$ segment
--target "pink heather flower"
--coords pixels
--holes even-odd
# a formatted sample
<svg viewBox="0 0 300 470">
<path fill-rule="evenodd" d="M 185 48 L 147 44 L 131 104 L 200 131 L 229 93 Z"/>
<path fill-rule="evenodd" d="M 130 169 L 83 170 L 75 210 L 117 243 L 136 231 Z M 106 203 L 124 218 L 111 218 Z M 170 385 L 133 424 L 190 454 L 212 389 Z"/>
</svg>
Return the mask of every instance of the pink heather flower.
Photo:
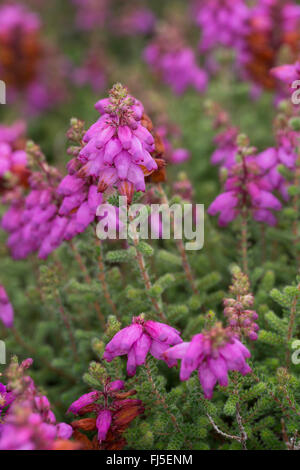
<svg viewBox="0 0 300 470">
<path fill-rule="evenodd" d="M 271 192 L 272 188 L 270 184 L 259 167 L 257 160 L 253 157 L 245 157 L 242 163 L 235 164 L 229 171 L 227 180 L 224 187 L 225 191 L 218 196 L 208 208 L 208 214 L 213 215 L 220 213 L 218 221 L 220 226 L 225 226 L 239 215 L 243 207 L 247 207 L 251 212 L 255 220 L 271 225 L 276 225 L 276 218 L 271 211 L 279 211 L 282 206 L 280 202 Z"/>
<path fill-rule="evenodd" d="M 194 52 L 192 49 L 184 45 L 178 31 L 173 28 L 169 27 L 157 36 L 156 39 L 149 44 L 144 51 L 143 58 L 152 70 L 154 74 L 158 74 L 167 85 L 171 87 L 172 91 L 176 94 L 180 95 L 185 92 L 187 88 L 192 87 L 197 91 L 203 93 L 206 88 L 208 79 L 205 71 L 198 66 Z"/>
<path fill-rule="evenodd" d="M 12 381 L 8 388 L 13 390 L 8 393 L 6 387 L 0 384 L 0 410 L 7 407 L 4 416 L 1 416 L 0 435 L 0 450 L 52 450 L 57 439 L 62 439 L 66 440 L 70 438 L 73 432 L 72 427 L 65 423 L 56 423 L 56 419 L 54 414 L 50 408 L 50 404 L 46 396 L 41 396 L 38 392 L 32 379 L 28 376 L 24 375 L 25 370 L 31 365 L 32 361 L 30 357 L 15 369 L 15 363 L 11 374 L 16 374 L 18 387 L 14 390 L 14 375 L 11 379 Z"/>
<path fill-rule="evenodd" d="M 79 233 L 81 233 L 95 220 L 97 207 L 102 203 L 102 194 L 97 191 L 97 186 L 94 184 L 89 184 L 91 180 L 80 178 L 74 175 L 69 174 L 63 179 L 58 187 L 57 192 L 63 199 L 58 213 L 61 218 L 67 221 L 63 233 L 64 239 L 69 240 Z"/>
<path fill-rule="evenodd" d="M 113 392 L 118 391 L 123 389 L 125 384 L 124 381 L 120 380 L 118 380 L 108 383 L 107 387 L 107 391 L 109 392 Z"/>
<path fill-rule="evenodd" d="M 18 29 L 22 29 L 29 33 L 35 32 L 39 30 L 41 25 L 40 20 L 37 14 L 29 11 L 24 5 L 16 4 L 10 5 L 2 5 L 0 12 L 0 27 L 1 35 L 5 35 L 6 37 L 12 34 L 14 30 Z"/>
<path fill-rule="evenodd" d="M 270 72 L 275 78 L 291 86 L 293 82 L 300 79 L 300 61 L 299 63 L 298 61 L 293 64 L 287 64 L 272 68 Z"/>
<path fill-rule="evenodd" d="M 26 123 L 23 121 L 17 121 L 12 124 L 13 125 L 8 126 L 0 124 L 0 142 L 4 142 L 9 144 L 14 147 L 17 143 L 18 140 L 24 138 L 26 130 Z"/>
<path fill-rule="evenodd" d="M 145 191 L 145 176 L 157 169 L 157 165 L 151 154 L 155 149 L 153 136 L 141 123 L 144 109 L 141 103 L 129 95 L 126 89 L 117 83 L 110 92 L 110 97 L 99 101 L 95 106 L 102 116 L 88 130 L 83 139 L 85 144 L 79 154 L 78 160 L 81 167 L 75 175 L 88 180 L 92 178 L 98 188 L 98 192 L 104 192 L 107 188 L 116 186 L 121 194 L 127 196 L 130 202 L 134 190 L 139 191 Z"/>
<path fill-rule="evenodd" d="M 11 147 L 8 143 L 2 142 L 0 144 L 0 179 L 8 173 L 13 173 L 19 169 L 21 171 L 25 166 L 26 168 L 27 160 L 26 152 L 22 150 L 17 150 L 13 151 Z"/>
<path fill-rule="evenodd" d="M 55 228 L 57 211 L 56 196 L 54 188 L 46 188 L 42 189 L 33 189 L 26 197 L 23 204 L 20 202 L 13 204 L 6 214 L 3 217 L 1 223 L 3 229 L 9 232 L 10 235 L 8 239 L 7 244 L 10 249 L 14 259 L 20 259 L 25 258 L 31 253 L 38 251 L 42 258 L 44 254 L 45 240 L 49 240 L 52 235 L 52 229 Z M 53 237 L 53 250 L 57 247 L 61 240 L 57 237 Z"/>
<path fill-rule="evenodd" d="M 199 45 L 201 53 L 209 51 L 217 47 L 222 46 L 227 48 L 236 46 L 246 31 L 247 25 L 247 21 L 249 14 L 249 9 L 244 0 L 211 0 L 207 2 L 204 0 L 195 0 L 192 12 L 193 16 L 201 29 L 201 40 Z"/>
<path fill-rule="evenodd" d="M 73 430 L 71 426 L 67 424 L 62 422 L 63 423 L 58 423 L 56 426 L 56 432 L 57 430 L 56 438 L 58 439 L 69 440 L 73 433 Z"/>
<path fill-rule="evenodd" d="M 236 163 L 236 159 L 235 159 L 238 149 L 236 142 L 237 137 L 239 133 L 237 127 L 229 127 L 224 131 L 222 131 L 214 138 L 214 142 L 217 148 L 213 153 L 211 157 L 211 163 L 214 165 L 220 165 L 226 168 L 230 168 Z"/>
<path fill-rule="evenodd" d="M 197 370 L 200 383 L 203 389 L 205 398 L 211 399 L 213 394 L 213 390 L 217 382 L 225 388 L 228 384 L 228 371 L 232 370 L 239 371 L 243 376 L 252 371 L 245 359 L 250 357 L 251 355 L 247 348 L 228 331 L 223 329 L 221 324 L 217 324 L 211 330 L 194 336 L 190 342 L 183 342 L 165 351 L 164 354 L 167 360 L 175 361 L 182 358 L 180 373 L 180 379 L 183 381 L 188 380 L 193 371 Z"/>
<path fill-rule="evenodd" d="M 97 186 L 93 184 L 90 177 L 88 181 L 71 174 L 62 179 L 55 169 L 51 169 L 50 183 L 43 173 L 32 173 L 29 182 L 31 190 L 24 199 L 16 200 L 4 215 L 1 221 L 1 227 L 9 233 L 7 244 L 14 259 L 23 259 L 33 252 L 38 251 L 38 256 L 43 260 L 66 240 L 69 240 L 86 229 L 89 224 L 96 220 L 96 211 L 98 206 L 102 201 L 102 194 L 97 191 Z M 68 166 L 72 174 L 72 160 Z"/>
<path fill-rule="evenodd" d="M 13 392 L 9 391 L 7 391 L 7 387 L 3 384 L 0 381 L 0 419 L 1 417 L 1 413 L 4 408 L 9 407 L 14 400 L 15 396 Z"/>
<path fill-rule="evenodd" d="M 86 407 L 88 405 L 92 404 L 96 401 L 98 400 L 101 395 L 101 392 L 97 391 L 93 391 L 83 395 L 77 400 L 71 404 L 68 410 L 68 412 L 72 412 L 74 414 L 78 414 L 82 408 Z"/>
<path fill-rule="evenodd" d="M 5 204 L 15 201 L 21 196 L 28 183 L 29 172 L 27 166 L 27 157 L 26 152 L 22 150 L 24 143 L 24 135 L 26 127 L 24 122 L 20 121 L 9 126 L 0 125 L 0 201 Z"/>
<path fill-rule="evenodd" d="M 135 390 L 120 392 L 124 387 L 125 383 L 121 380 L 117 380 L 110 382 L 109 376 L 104 383 L 103 391 L 93 391 L 82 396 L 70 406 L 69 411 L 82 416 L 88 413 L 93 413 L 96 417 L 96 427 L 98 431 L 98 442 L 101 443 L 106 440 L 108 432 L 111 426 L 115 434 L 120 426 L 124 433 L 124 425 L 128 425 L 130 421 L 140 414 L 143 413 L 144 409 L 140 400 L 126 398 L 135 394 Z M 73 421 L 72 425 L 76 430 L 77 424 L 80 429 L 81 420 L 77 421 Z M 122 414 L 125 409 L 129 414 Z"/>
<path fill-rule="evenodd" d="M 157 359 L 164 360 L 163 353 L 170 345 L 174 345 L 182 342 L 178 331 L 168 325 L 150 320 L 146 322 L 141 316 L 133 318 L 131 325 L 119 331 L 107 345 L 104 353 L 103 358 L 109 362 L 115 357 L 123 355 L 128 355 L 127 366 L 127 371 L 128 375 L 133 376 L 136 372 L 136 367 L 145 363 L 148 352 Z M 176 363 L 168 360 L 166 362 L 170 368 Z"/>
<path fill-rule="evenodd" d="M 1 284 L 0 286 L 0 319 L 3 323 L 5 327 L 10 328 L 13 326 L 14 313 L 13 308 L 10 302 L 6 292 L 3 286 Z"/>
<path fill-rule="evenodd" d="M 116 380 L 110 383 L 110 379 L 107 379 L 106 383 L 105 383 L 103 392 L 95 390 L 91 392 L 87 393 L 83 395 L 77 400 L 70 405 L 68 412 L 72 412 L 74 414 L 79 414 L 82 408 L 84 408 L 89 405 L 91 405 L 98 401 L 101 396 L 105 398 L 114 397 L 115 392 L 117 392 L 123 389 L 125 384 L 123 380 Z"/>
<path fill-rule="evenodd" d="M 112 418 L 111 412 L 107 409 L 106 409 L 99 412 L 96 422 L 96 426 L 98 430 L 98 439 L 100 443 L 107 438 L 106 437 L 106 436 L 111 424 Z"/>
</svg>

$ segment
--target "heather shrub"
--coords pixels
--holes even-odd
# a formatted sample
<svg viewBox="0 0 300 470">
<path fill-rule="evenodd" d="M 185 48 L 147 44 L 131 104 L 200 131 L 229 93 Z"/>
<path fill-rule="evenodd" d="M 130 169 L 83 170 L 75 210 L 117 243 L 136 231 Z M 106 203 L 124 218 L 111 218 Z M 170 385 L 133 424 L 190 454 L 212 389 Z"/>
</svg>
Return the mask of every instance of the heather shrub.
<svg viewBox="0 0 300 470">
<path fill-rule="evenodd" d="M 119 2 L 53 2 L 47 7 L 33 1 L 24 6 L 9 6 L 0 18 L 0 77 L 6 80 L 12 99 L 0 108 L 0 241 L 0 338 L 6 349 L 1 365 L 0 402 L 0 450 L 193 450 L 299 450 L 300 442 L 300 321 L 299 150 L 300 124 L 299 104 L 292 102 L 293 82 L 299 78 L 298 52 L 300 5 L 292 0 L 281 5 L 261 0 L 251 7 L 246 1 L 195 1 L 185 7 L 181 2 L 144 2 L 138 9 L 135 1 L 127 8 Z M 150 211 L 154 204 L 176 205 L 179 212 L 190 205 L 192 226 L 203 229 L 204 242 L 196 250 L 188 249 L 189 236 L 174 236 L 179 229 L 175 211 L 170 217 L 170 238 L 163 237 L 163 219 Z M 21 74 L 14 61 L 4 61 L 17 46 L 25 65 Z M 154 236 L 142 238 L 140 225 L 147 222 Z M 112 238 L 102 235 L 110 223 L 117 235 Z M 14 42 L 17 26 L 27 47 Z M 59 68 L 54 84 L 49 72 Z M 203 218 L 197 207 L 204 204 Z"/>
</svg>

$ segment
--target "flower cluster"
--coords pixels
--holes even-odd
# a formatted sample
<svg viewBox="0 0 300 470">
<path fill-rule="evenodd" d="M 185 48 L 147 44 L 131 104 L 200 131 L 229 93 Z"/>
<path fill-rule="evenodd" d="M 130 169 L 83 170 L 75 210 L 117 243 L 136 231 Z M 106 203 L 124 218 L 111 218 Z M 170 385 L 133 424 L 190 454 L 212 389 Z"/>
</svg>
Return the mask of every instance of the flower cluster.
<svg viewBox="0 0 300 470">
<path fill-rule="evenodd" d="M 46 396 L 40 394 L 36 388 L 34 383 L 30 376 L 26 375 L 25 370 L 33 363 L 32 359 L 27 359 L 19 365 L 17 362 L 13 361 L 8 369 L 7 374 L 9 381 L 8 386 L 0 385 L 0 406 L 1 412 L 5 407 L 5 412 L 1 420 L 0 431 L 0 450 L 36 450 L 77 449 L 76 445 L 69 441 L 73 431 L 71 426 L 65 423 L 56 423 L 55 414 L 51 411 L 50 404 Z"/>
<path fill-rule="evenodd" d="M 258 318 L 256 311 L 250 309 L 254 302 L 254 297 L 250 292 L 250 283 L 247 275 L 239 271 L 233 274 L 233 283 L 230 287 L 230 293 L 234 296 L 229 298 L 224 299 L 223 303 L 225 308 L 224 313 L 228 321 L 230 328 L 235 335 L 239 338 L 243 335 L 247 337 L 251 340 L 256 340 L 258 336 L 257 333 L 259 327 L 255 322 Z"/>
<path fill-rule="evenodd" d="M 254 219 L 260 222 L 263 222 L 269 225 L 276 225 L 276 219 L 272 212 L 280 210 L 282 206 L 280 201 L 272 193 L 272 187 L 259 166 L 257 160 L 253 155 L 240 155 L 241 161 L 232 166 L 229 170 L 227 179 L 224 186 L 225 191 L 218 196 L 208 208 L 208 214 L 213 215 L 220 213 L 218 221 L 220 226 L 225 226 L 239 215 L 245 210 L 250 211 Z M 255 150 L 249 148 L 250 152 Z"/>
<path fill-rule="evenodd" d="M 214 165 L 220 165 L 228 169 L 232 167 L 236 162 L 236 157 L 238 149 L 236 142 L 237 137 L 239 132 L 237 127 L 228 127 L 217 134 L 214 140 L 214 143 L 217 147 L 213 153 L 211 157 L 211 163 Z"/>
<path fill-rule="evenodd" d="M 185 92 L 190 86 L 199 92 L 204 92 L 206 88 L 208 78 L 206 72 L 198 66 L 194 51 L 183 43 L 182 38 L 178 36 L 177 28 L 167 27 L 158 33 L 156 38 L 148 44 L 143 54 L 144 59 L 155 74 L 159 75 L 164 82 L 170 87 L 174 93 L 179 95 Z"/>
<path fill-rule="evenodd" d="M 95 390 L 83 395 L 77 400 L 71 404 L 68 411 L 76 415 L 82 416 L 88 413 L 96 414 L 96 417 L 89 417 L 76 420 L 71 423 L 74 430 L 73 438 L 80 443 L 84 449 L 106 449 L 104 450 L 116 449 L 121 450 L 127 442 L 122 435 L 133 419 L 145 411 L 140 400 L 127 398 L 137 393 L 135 390 L 123 391 L 125 383 L 121 380 L 110 381 L 109 377 L 105 382 L 103 391 L 99 391 Z M 97 431 L 97 433 L 91 442 L 81 431 Z"/>
<path fill-rule="evenodd" d="M 184 381 L 188 379 L 193 371 L 197 369 L 199 374 L 199 379 L 204 391 L 205 397 L 210 399 L 215 385 L 218 380 L 221 386 L 228 386 L 227 370 L 238 370 L 244 375 L 252 371 L 244 359 L 251 356 L 247 349 L 238 339 L 230 328 L 224 329 L 219 322 L 210 330 L 194 336 L 190 342 L 183 342 L 178 331 L 168 325 L 152 321 L 147 321 L 141 316 L 133 319 L 132 325 L 120 330 L 106 346 L 103 358 L 109 362 L 115 357 L 128 354 L 127 373 L 131 376 L 136 373 L 136 366 L 145 364 L 148 351 L 157 359 L 165 361 L 169 367 L 177 366 L 177 360 L 182 359 L 180 379 Z"/>
<path fill-rule="evenodd" d="M 1 284 L 0 286 L 0 319 L 4 325 L 8 328 L 12 327 L 13 325 L 14 313 L 12 305 L 3 286 Z"/>
<path fill-rule="evenodd" d="M 235 338 L 231 331 L 222 327 L 218 322 L 213 328 L 208 331 L 195 335 L 190 342 L 184 342 L 165 351 L 164 356 L 169 361 L 177 361 L 177 359 L 181 359 L 180 379 L 183 381 L 188 380 L 191 374 L 194 370 L 198 371 L 199 380 L 203 389 L 205 398 L 211 399 L 213 394 L 213 390 L 217 382 L 225 388 L 228 384 L 228 371 L 239 371 L 243 376 L 252 371 L 245 359 L 251 356 L 248 350 L 239 340 Z"/>
<path fill-rule="evenodd" d="M 45 172 L 33 172 L 29 178 L 30 192 L 26 197 L 13 202 L 8 210 L 4 215 L 1 222 L 2 228 L 9 233 L 7 244 L 10 249 L 14 259 L 20 259 L 25 258 L 31 253 L 38 251 L 40 257 L 46 257 L 46 244 L 53 240 L 53 244 L 57 247 L 58 237 L 58 233 L 52 233 L 58 230 L 56 217 L 58 209 L 56 194 L 56 185 L 60 177 L 56 170 L 45 164 L 44 167 Z"/>
<path fill-rule="evenodd" d="M 148 353 L 157 359 L 164 360 L 163 353 L 171 345 L 175 345 L 182 342 L 179 331 L 165 324 L 151 320 L 145 321 L 142 315 L 133 319 L 131 325 L 119 331 L 107 345 L 104 353 L 103 358 L 109 362 L 114 358 L 123 355 L 128 355 L 127 368 L 127 373 L 131 376 L 135 375 L 136 371 L 136 367 L 145 363 Z M 166 361 L 169 367 L 175 365 L 174 361 Z"/>
<path fill-rule="evenodd" d="M 25 141 L 24 136 L 26 127 L 24 121 L 19 121 L 10 126 L 0 125 L 0 196 L 3 203 L 8 203 L 11 199 L 16 200 L 21 193 L 22 193 L 22 189 L 27 188 L 29 172 L 27 166 L 27 158 L 26 153 L 24 150 Z"/>
<path fill-rule="evenodd" d="M 192 10 L 193 16 L 201 30 L 201 40 L 199 46 L 201 52 L 206 52 L 219 46 L 228 47 L 236 47 L 246 30 L 246 22 L 249 10 L 244 1 L 245 0 L 212 0 L 208 2 L 201 0 L 196 0 Z"/>
<path fill-rule="evenodd" d="M 156 161 L 151 155 L 155 150 L 154 138 L 144 124 L 147 118 L 144 114 L 144 108 L 140 102 L 128 94 L 127 90 L 118 83 L 111 90 L 110 97 L 97 102 L 95 107 L 102 115 L 95 124 L 90 127 L 83 137 L 84 146 L 80 151 L 78 159 L 83 165 L 80 169 L 80 176 L 91 177 L 97 182 L 98 192 L 104 192 L 108 187 L 116 186 L 121 194 L 127 196 L 130 203 L 134 191 L 145 191 L 145 177 L 158 168 Z"/>
<path fill-rule="evenodd" d="M 269 184 L 272 191 L 277 190 L 286 201 L 288 198 L 288 183 L 278 170 L 278 166 L 282 165 L 292 171 L 296 169 L 297 151 L 296 152 L 298 135 L 295 131 L 289 130 L 280 130 L 277 134 L 277 147 L 270 147 L 257 155 L 257 163 L 265 175 L 265 179 Z"/>
</svg>

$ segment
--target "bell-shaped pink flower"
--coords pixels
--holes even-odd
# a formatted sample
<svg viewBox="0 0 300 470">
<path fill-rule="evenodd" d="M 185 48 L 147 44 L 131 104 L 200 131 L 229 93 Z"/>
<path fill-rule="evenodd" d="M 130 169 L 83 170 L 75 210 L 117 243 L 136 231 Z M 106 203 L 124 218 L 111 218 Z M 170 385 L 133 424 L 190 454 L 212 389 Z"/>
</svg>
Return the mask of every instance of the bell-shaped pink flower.
<svg viewBox="0 0 300 470">
<path fill-rule="evenodd" d="M 171 367 L 176 364 L 176 361 L 163 358 L 163 353 L 168 349 L 170 345 L 175 345 L 182 342 L 179 331 L 165 324 L 151 320 L 146 321 L 141 317 L 134 317 L 131 325 L 119 331 L 107 345 L 104 353 L 103 358 L 109 362 L 115 357 L 123 355 L 128 355 L 127 366 L 127 371 L 128 375 L 133 376 L 136 372 L 136 367 L 145 363 L 148 352 L 154 357 L 158 359 L 163 360 Z"/>
<path fill-rule="evenodd" d="M 180 379 L 183 381 L 188 380 L 193 371 L 197 370 L 200 383 L 203 389 L 205 398 L 212 399 L 213 389 L 217 382 L 222 386 L 226 387 L 228 384 L 228 371 L 233 370 L 238 371 L 243 375 L 250 373 L 251 369 L 245 360 L 251 355 L 247 348 L 228 330 L 224 330 L 220 324 L 216 324 L 210 331 L 195 335 L 189 343 L 185 342 L 177 345 L 165 351 L 163 355 L 169 360 L 174 360 L 181 359 Z"/>
</svg>

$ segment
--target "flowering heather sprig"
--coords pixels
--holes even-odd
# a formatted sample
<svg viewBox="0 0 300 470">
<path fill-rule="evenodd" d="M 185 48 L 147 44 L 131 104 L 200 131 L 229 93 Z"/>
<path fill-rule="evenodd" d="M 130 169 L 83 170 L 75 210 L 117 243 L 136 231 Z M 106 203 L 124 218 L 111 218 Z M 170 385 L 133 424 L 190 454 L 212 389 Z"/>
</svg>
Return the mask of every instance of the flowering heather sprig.
<svg viewBox="0 0 300 470">
<path fill-rule="evenodd" d="M 21 195 L 23 191 L 28 185 L 29 171 L 27 167 L 27 158 L 25 150 L 24 152 L 25 142 L 25 132 L 26 126 L 24 122 L 20 121 L 10 126 L 0 125 L 0 197 L 2 203 L 8 203 L 12 200 L 16 200 Z"/>
<path fill-rule="evenodd" d="M 137 393 L 133 390 L 121 392 L 124 388 L 125 383 L 121 380 L 110 381 L 108 377 L 104 384 L 103 391 L 99 391 L 95 390 L 83 395 L 77 400 L 70 405 L 68 412 L 72 412 L 73 414 L 83 416 L 89 413 L 93 413 L 93 417 L 82 418 L 74 421 L 71 424 L 74 430 L 74 437 L 76 441 L 80 442 L 82 447 L 86 449 L 122 449 L 127 442 L 122 436 L 122 434 L 134 418 L 145 411 L 140 400 L 127 398 Z M 97 431 L 97 433 L 91 441 L 80 431 Z"/>
<path fill-rule="evenodd" d="M 7 243 L 14 259 L 26 258 L 29 254 L 38 251 L 38 256 L 43 259 L 60 246 L 64 240 L 69 240 L 85 230 L 87 226 L 95 220 L 97 207 L 102 201 L 102 195 L 97 190 L 97 186 L 93 183 L 92 178 L 82 179 L 74 175 L 74 164 L 78 171 L 82 164 L 71 159 L 68 165 L 69 174 L 63 180 L 57 169 L 48 165 L 43 154 L 38 146 L 30 141 L 27 146 L 28 163 L 32 170 L 28 181 L 30 190 L 26 197 L 15 199 L 1 221 L 1 227 L 10 234 Z M 75 120 L 74 126 L 69 132 L 70 137 L 75 138 L 79 121 Z"/>
<path fill-rule="evenodd" d="M 57 233 L 51 234 L 52 230 L 57 231 L 57 227 L 58 221 L 56 217 L 58 210 L 56 188 L 58 182 L 61 178 L 56 169 L 49 166 L 45 163 L 45 159 L 38 146 L 30 142 L 27 147 L 29 160 L 29 164 L 38 166 L 41 171 L 35 171 L 30 173 L 29 184 L 31 190 L 25 198 L 14 201 L 9 209 L 4 215 L 1 221 L 1 227 L 10 234 L 7 244 L 11 251 L 12 255 L 15 259 L 25 258 L 31 253 L 38 250 L 41 257 L 44 257 L 45 241 L 53 236 L 54 249 L 60 241 Z"/>
<path fill-rule="evenodd" d="M 296 166 L 297 154 L 296 150 L 298 142 L 297 143 L 299 137 L 296 132 L 290 130 L 285 131 L 279 131 L 277 134 L 277 147 L 271 147 L 258 154 L 256 160 L 260 168 L 265 174 L 264 178 L 269 184 L 272 191 L 277 190 L 286 201 L 288 198 L 288 186 L 289 184 L 278 170 L 278 166 L 282 165 L 294 172 Z"/>
<path fill-rule="evenodd" d="M 13 325 L 14 315 L 14 311 L 6 292 L 3 286 L 0 283 L 0 319 L 4 325 L 8 328 L 12 327 Z"/>
<path fill-rule="evenodd" d="M 214 165 L 220 165 L 225 168 L 230 169 L 236 162 L 236 157 L 238 150 L 236 141 L 239 131 L 237 127 L 231 127 L 227 128 L 216 135 L 214 139 L 214 144 L 218 147 L 213 153 L 211 157 L 211 163 Z"/>
<path fill-rule="evenodd" d="M 213 121 L 213 128 L 218 132 L 213 141 L 217 148 L 213 153 L 211 157 L 211 163 L 214 165 L 219 165 L 223 168 L 229 168 L 236 163 L 236 156 L 238 151 L 237 140 L 239 129 L 232 124 L 229 114 L 216 102 L 207 99 L 204 104 L 206 113 Z"/>
<path fill-rule="evenodd" d="M 237 45 L 247 29 L 246 22 L 249 14 L 249 10 L 244 0 L 211 0 L 208 2 L 204 0 L 195 0 L 192 10 L 193 17 L 198 25 L 201 29 L 201 39 L 199 46 L 201 52 L 207 52 L 220 46 L 233 48 Z"/>
<path fill-rule="evenodd" d="M 0 382 L 0 423 L 1 421 L 2 417 L 1 415 L 4 409 L 8 408 L 11 404 L 13 401 L 15 397 L 13 392 L 9 391 L 5 385 Z M 0 425 L 0 435 L 1 433 L 1 423 Z"/>
<path fill-rule="evenodd" d="M 6 373 L 8 380 L 8 385 L 7 387 L 0 384 L 0 398 L 2 401 L 2 407 L 6 408 L 5 414 L 1 417 L 0 434 L 0 450 L 54 450 L 55 448 L 68 449 L 76 449 L 78 446 L 69 441 L 73 431 L 71 426 L 64 423 L 56 423 L 56 419 L 54 414 L 50 408 L 50 404 L 46 396 L 41 395 L 36 388 L 32 379 L 24 373 L 33 362 L 29 357 L 19 365 L 14 358 Z"/>
<path fill-rule="evenodd" d="M 96 103 L 95 107 L 102 115 L 95 124 L 90 127 L 83 137 L 84 146 L 79 153 L 78 160 L 83 164 L 76 174 L 81 178 L 92 179 L 96 182 L 99 192 L 104 192 L 107 188 L 116 186 L 121 194 L 127 196 L 130 203 L 134 191 L 145 191 L 145 177 L 158 168 L 156 161 L 151 155 L 155 150 L 154 138 L 143 123 L 149 119 L 144 113 L 144 108 L 140 102 L 128 94 L 127 90 L 120 84 L 116 84 L 111 90 L 109 98 L 103 99 Z"/>
<path fill-rule="evenodd" d="M 200 383 L 203 389 L 205 398 L 211 399 L 213 394 L 213 390 L 217 382 L 225 388 L 228 384 L 228 371 L 232 370 L 239 371 L 243 376 L 252 371 L 245 359 L 250 357 L 251 355 L 247 348 L 237 339 L 236 339 L 231 331 L 223 328 L 221 324 L 218 323 L 208 331 L 195 335 L 190 342 L 183 342 L 171 348 L 163 353 L 167 361 L 177 361 L 177 359 L 181 359 L 180 379 L 183 381 L 188 380 L 193 371 L 197 370 Z"/>
<path fill-rule="evenodd" d="M 165 361 L 169 367 L 175 366 L 176 361 L 172 360 L 166 360 L 163 355 L 164 351 L 171 346 L 182 342 L 179 331 L 165 324 L 150 320 L 146 321 L 142 315 L 137 317 L 133 317 L 131 325 L 119 331 L 106 346 L 103 358 L 110 363 L 115 357 L 123 355 L 128 355 L 127 368 L 127 372 L 129 376 L 135 375 L 137 366 L 145 364 L 146 358 L 149 353 L 157 359 Z"/>
<path fill-rule="evenodd" d="M 250 285 L 248 276 L 240 271 L 238 271 L 233 274 L 233 282 L 229 290 L 233 297 L 224 299 L 223 301 L 224 307 L 224 314 L 226 317 L 229 324 L 229 327 L 239 340 L 243 336 L 247 337 L 251 340 L 256 340 L 258 336 L 257 333 L 259 326 L 254 322 L 258 319 L 258 315 L 256 311 L 250 309 L 254 302 L 254 296 L 250 292 Z"/>
<path fill-rule="evenodd" d="M 179 33 L 175 27 L 164 27 L 166 28 L 159 32 L 154 40 L 148 44 L 143 54 L 144 59 L 155 74 L 159 75 L 164 82 L 169 86 L 175 94 L 179 95 L 185 92 L 189 87 L 193 87 L 197 91 L 202 93 L 206 89 L 208 77 L 205 71 L 198 66 L 194 51 L 189 47 L 185 45 Z"/>
<path fill-rule="evenodd" d="M 259 166 L 256 158 L 252 155 L 256 149 L 249 147 L 246 136 L 239 136 L 240 141 L 246 140 L 239 148 L 240 162 L 235 164 L 229 169 L 227 179 L 224 186 L 225 191 L 218 196 L 208 208 L 208 213 L 213 216 L 220 212 L 219 221 L 219 225 L 225 226 L 244 211 L 249 210 L 255 220 L 271 225 L 276 225 L 276 219 L 271 211 L 276 211 L 280 210 L 282 206 L 279 200 L 271 193 L 272 188 Z"/>
</svg>

